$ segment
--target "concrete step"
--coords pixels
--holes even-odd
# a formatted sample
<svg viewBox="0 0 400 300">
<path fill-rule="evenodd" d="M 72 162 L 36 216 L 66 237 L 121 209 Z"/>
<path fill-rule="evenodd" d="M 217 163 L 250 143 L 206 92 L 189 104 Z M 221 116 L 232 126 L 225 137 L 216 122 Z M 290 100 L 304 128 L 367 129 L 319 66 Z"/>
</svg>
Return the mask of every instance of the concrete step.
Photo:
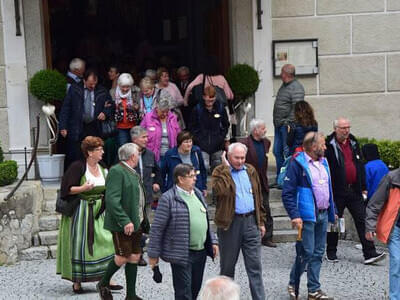
<svg viewBox="0 0 400 300">
<path fill-rule="evenodd" d="M 46 246 L 35 246 L 37 247 L 33 247 L 26 249 L 22 250 L 19 254 L 19 260 L 40 260 L 49 258 L 49 248 Z"/>
<path fill-rule="evenodd" d="M 47 248 L 49 248 L 49 258 L 51 258 L 56 259 L 57 249 L 57 245 L 51 245 Z"/>
<path fill-rule="evenodd" d="M 208 211 L 209 220 L 214 220 L 216 208 L 216 206 L 212 205 L 208 205 L 207 209 Z"/>
<path fill-rule="evenodd" d="M 271 188 L 269 191 L 269 199 L 270 203 L 273 202 L 281 202 L 282 196 L 282 190 L 277 189 L 275 188 Z"/>
<path fill-rule="evenodd" d="M 297 230 L 274 230 L 273 235 L 273 241 L 277 243 L 294 242 L 296 241 L 297 235 Z"/>
<path fill-rule="evenodd" d="M 44 201 L 52 201 L 57 199 L 57 194 L 59 190 L 59 186 L 55 186 L 51 185 L 52 186 L 42 186 L 43 190 Z"/>
<path fill-rule="evenodd" d="M 273 226 L 275 230 L 288 230 L 292 229 L 292 226 L 290 218 L 286 216 L 282 216 L 284 217 L 277 217 L 273 218 Z"/>
<path fill-rule="evenodd" d="M 43 202 L 43 212 L 48 213 L 55 213 L 56 205 L 56 200 L 48 200 Z"/>
<path fill-rule="evenodd" d="M 271 202 L 270 205 L 271 213 L 272 217 L 288 216 L 286 210 L 283 205 L 282 202 Z"/>
<path fill-rule="evenodd" d="M 39 230 L 42 231 L 51 231 L 58 230 L 61 218 L 61 217 L 62 216 L 53 214 L 51 215 L 45 215 L 40 217 L 39 222 Z"/>
<path fill-rule="evenodd" d="M 57 243 L 58 230 L 54 230 L 52 231 L 45 231 L 39 232 L 39 234 L 40 244 L 43 245 L 47 246 L 52 245 L 56 245 Z"/>
</svg>

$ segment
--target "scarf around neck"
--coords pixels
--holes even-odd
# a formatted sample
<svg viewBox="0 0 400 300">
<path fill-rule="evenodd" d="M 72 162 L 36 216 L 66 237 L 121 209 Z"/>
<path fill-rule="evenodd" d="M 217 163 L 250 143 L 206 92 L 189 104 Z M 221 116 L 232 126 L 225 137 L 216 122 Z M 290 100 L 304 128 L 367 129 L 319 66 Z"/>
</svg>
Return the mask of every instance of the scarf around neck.
<svg viewBox="0 0 400 300">
<path fill-rule="evenodd" d="M 132 106 L 133 104 L 132 91 L 130 88 L 129 91 L 125 94 L 123 94 L 119 86 L 117 86 L 115 94 L 115 99 L 116 105 L 119 105 L 121 103 L 121 99 L 127 99 L 127 105 Z"/>
</svg>

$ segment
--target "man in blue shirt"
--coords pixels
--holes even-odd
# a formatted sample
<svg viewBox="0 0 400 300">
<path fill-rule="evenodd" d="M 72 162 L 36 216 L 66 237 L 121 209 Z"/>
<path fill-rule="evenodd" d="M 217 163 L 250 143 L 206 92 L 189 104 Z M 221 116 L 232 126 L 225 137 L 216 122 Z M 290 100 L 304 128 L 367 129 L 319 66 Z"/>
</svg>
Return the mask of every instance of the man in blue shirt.
<svg viewBox="0 0 400 300">
<path fill-rule="evenodd" d="M 245 164 L 245 160 L 247 151 L 247 147 L 241 143 L 232 143 L 228 149 L 228 161 L 225 157 L 225 151 L 222 157 L 223 163 L 214 169 L 212 176 L 212 180 L 213 192 L 216 198 L 217 206 L 214 221 L 218 228 L 218 236 L 220 247 L 220 265 L 221 269 L 220 274 L 234 278 L 235 266 L 241 249 L 242 251 L 248 276 L 252 299 L 258 300 L 262 300 L 266 299 L 262 277 L 261 254 L 261 238 L 265 233 L 265 213 L 262 203 L 262 198 L 261 185 L 257 172 L 254 167 L 249 164 Z"/>
</svg>

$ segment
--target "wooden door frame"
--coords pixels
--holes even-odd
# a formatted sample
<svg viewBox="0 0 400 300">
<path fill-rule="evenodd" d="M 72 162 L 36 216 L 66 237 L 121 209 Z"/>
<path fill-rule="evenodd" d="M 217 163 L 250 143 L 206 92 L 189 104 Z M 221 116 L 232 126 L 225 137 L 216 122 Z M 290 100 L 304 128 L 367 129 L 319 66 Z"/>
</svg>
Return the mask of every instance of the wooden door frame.
<svg viewBox="0 0 400 300">
<path fill-rule="evenodd" d="M 51 40 L 50 19 L 49 4 L 49 0 L 42 0 L 43 23 L 44 31 L 45 54 L 46 58 L 46 68 L 48 69 L 52 69 L 52 53 Z"/>
</svg>

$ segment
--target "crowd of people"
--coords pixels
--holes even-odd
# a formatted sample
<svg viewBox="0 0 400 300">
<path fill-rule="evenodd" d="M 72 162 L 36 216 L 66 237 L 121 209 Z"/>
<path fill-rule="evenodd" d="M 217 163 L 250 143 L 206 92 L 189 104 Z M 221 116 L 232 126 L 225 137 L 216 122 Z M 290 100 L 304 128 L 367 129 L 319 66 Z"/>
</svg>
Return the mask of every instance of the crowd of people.
<svg viewBox="0 0 400 300">
<path fill-rule="evenodd" d="M 233 281 L 239 253 L 243 254 L 252 299 L 266 299 L 262 270 L 261 246 L 278 247 L 273 241 L 273 220 L 269 203 L 269 189 L 282 188 L 282 200 L 293 225 L 299 232 L 295 248 L 296 258 L 290 273 L 287 289 L 290 299 L 298 299 L 301 274 L 307 272 L 308 299 L 333 299 L 322 290 L 319 278 L 324 253 L 328 262 L 337 262 L 338 232 L 342 230 L 344 209 L 348 208 L 354 220 L 363 252 L 365 265 L 375 263 L 385 258 L 385 253 L 378 253 L 373 242 L 375 231 L 389 243 L 390 261 L 390 299 L 400 299 L 400 254 L 398 211 L 400 207 L 398 170 L 391 173 L 380 159 L 376 144 L 366 144 L 361 150 L 357 140 L 350 132 L 350 120 L 342 117 L 333 121 L 333 133 L 326 138 L 319 130 L 313 109 L 304 99 L 304 87 L 296 80 L 294 65 L 284 65 L 281 73 L 282 85 L 277 93 L 273 113 L 275 131 L 273 151 L 277 166 L 277 178 L 283 178 L 282 184 L 268 182 L 268 154 L 272 143 L 266 136 L 267 129 L 264 120 L 251 119 L 249 137 L 236 141 L 230 141 L 230 102 L 234 97 L 229 85 L 212 63 L 192 81 L 187 67 L 178 68 L 179 83 L 169 81 L 169 71 L 162 67 L 157 70 L 147 70 L 137 87 L 131 73 L 121 73 L 117 67 L 111 67 L 108 73 L 112 84 L 109 92 L 98 84 L 98 76 L 95 70 L 85 70 L 84 60 L 74 58 L 70 65 L 68 92 L 60 112 L 60 134 L 67 139 L 67 161 L 61 187 L 61 199 L 66 203 L 58 211 L 62 214 L 57 255 L 57 274 L 73 282 L 74 293 L 83 293 L 82 282 L 96 281 L 101 299 L 113 299 L 111 291 L 123 288 L 112 282 L 112 276 L 125 265 L 126 299 L 141 299 L 136 293 L 137 267 L 150 264 L 155 282 L 163 281 L 158 265 L 160 258 L 171 265 L 175 299 L 196 299 L 209 300 L 240 299 L 239 286 Z M 210 280 L 202 287 L 202 282 L 207 256 L 214 260 L 219 255 L 220 276 Z M 206 200 L 209 195 L 216 206 L 214 221 L 217 228 L 217 235 L 211 229 Z M 392 204 L 384 232 L 379 231 L 381 221 L 377 220 L 381 210 L 387 210 L 386 202 Z M 143 255 L 147 240 L 148 263 Z M 210 190 L 207 177 L 211 174 Z"/>
</svg>

